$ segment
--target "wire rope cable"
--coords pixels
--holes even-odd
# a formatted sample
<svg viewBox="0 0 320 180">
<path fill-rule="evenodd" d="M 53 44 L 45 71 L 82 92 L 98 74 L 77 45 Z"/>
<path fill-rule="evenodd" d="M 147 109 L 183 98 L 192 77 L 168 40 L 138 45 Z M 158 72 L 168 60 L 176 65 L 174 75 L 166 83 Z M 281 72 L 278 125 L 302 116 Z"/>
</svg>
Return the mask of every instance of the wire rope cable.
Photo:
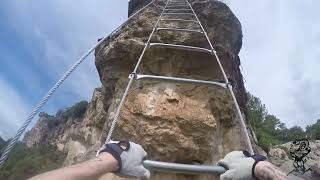
<svg viewBox="0 0 320 180">
<path fill-rule="evenodd" d="M 139 58 L 132 73 L 130 74 L 129 79 L 130 79 L 125 90 L 124 94 L 123 94 L 119 105 L 117 109 L 114 117 L 112 122 L 108 133 L 105 142 L 106 143 L 110 141 L 114 130 L 116 125 L 119 118 L 120 113 L 125 100 L 129 90 L 132 83 L 133 79 L 135 79 L 136 73 L 139 66 L 146 51 L 150 43 L 152 37 L 162 17 L 167 6 L 169 2 L 169 0 L 167 0 L 165 6 L 162 11 L 149 37 Z"/>
<path fill-rule="evenodd" d="M 228 88 L 233 100 L 236 107 L 237 112 L 239 119 L 240 127 L 244 136 L 246 145 L 250 153 L 253 154 L 253 150 L 252 146 L 246 126 L 244 122 L 244 119 L 242 115 L 241 111 L 234 93 L 225 72 L 220 60 L 209 38 L 198 17 L 193 8 L 188 0 L 186 0 L 188 4 L 200 26 L 205 36 L 216 59 L 221 70 L 228 87 Z"/>
<path fill-rule="evenodd" d="M 153 4 L 154 0 L 153 0 L 145 6 L 130 16 L 125 22 L 120 25 L 107 36 L 106 36 L 99 41 L 86 53 L 72 66 L 68 69 L 64 75 L 60 78 L 35 107 L 33 109 L 26 119 L 23 124 L 19 129 L 15 136 L 12 138 L 10 142 L 3 151 L 0 158 L 0 169 L 2 168 L 10 153 L 23 133 L 31 122 L 35 116 L 39 111 L 46 103 L 50 98 L 63 83 L 76 68 L 94 51 L 103 41 L 109 37 L 110 37 L 117 33 L 119 29 L 121 29 L 125 24 L 142 11 L 152 4 Z"/>
</svg>

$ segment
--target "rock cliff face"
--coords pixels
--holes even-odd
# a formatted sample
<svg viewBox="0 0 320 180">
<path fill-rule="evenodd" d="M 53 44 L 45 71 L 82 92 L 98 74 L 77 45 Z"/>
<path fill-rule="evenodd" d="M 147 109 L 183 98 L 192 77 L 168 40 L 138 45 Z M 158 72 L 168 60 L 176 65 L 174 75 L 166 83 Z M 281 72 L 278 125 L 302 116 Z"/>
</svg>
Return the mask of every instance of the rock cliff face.
<svg viewBox="0 0 320 180">
<path fill-rule="evenodd" d="M 40 118 L 36 124 L 31 130 L 32 131 L 27 132 L 23 140 L 29 147 L 34 145 L 49 144 L 56 145 L 59 151 L 63 151 L 67 153 L 67 157 L 64 164 L 67 165 L 83 160 L 87 157 L 86 154 L 91 149 L 96 150 L 99 146 L 97 143 L 100 137 L 105 119 L 106 115 L 103 103 L 105 97 L 101 88 L 95 88 L 91 101 L 85 109 L 85 111 L 79 115 L 75 117 L 68 115 L 62 117 L 58 115 L 55 118 L 46 116 L 40 114 Z"/>
<path fill-rule="evenodd" d="M 131 90 L 121 114 L 114 138 L 119 139 L 129 138 L 143 144 L 154 159 L 179 162 L 188 162 L 197 161 L 208 163 L 217 160 L 227 152 L 233 149 L 244 149 L 236 115 L 235 109 L 228 92 L 221 88 L 191 85 L 187 85 L 149 81 L 144 81 L 135 84 Z M 121 32 L 103 43 L 96 51 L 96 65 L 103 85 L 106 91 L 112 94 L 112 100 L 104 105 L 108 107 L 108 116 L 104 128 L 108 130 L 116 108 L 128 81 L 128 76 L 133 70 L 134 66 L 159 15 L 158 9 L 152 6 L 124 27 Z M 218 1 L 194 1 L 192 4 L 214 45 L 219 52 L 222 63 L 228 75 L 236 84 L 235 90 L 240 106 L 245 109 L 246 98 L 241 73 L 239 69 L 240 62 L 238 55 L 242 41 L 241 24 L 226 5 Z M 201 53 L 176 50 L 151 48 L 147 51 L 137 72 L 144 74 L 162 75 L 207 80 L 222 79 L 222 74 L 216 61 L 211 55 Z M 189 33 L 163 32 L 158 31 L 154 36 L 151 42 L 160 42 L 189 45 L 204 47 L 208 48 L 208 44 L 204 36 Z M 184 27 L 194 29 L 200 29 L 195 23 L 165 23 L 161 22 L 160 27 Z"/>
<path fill-rule="evenodd" d="M 113 138 L 120 140 L 127 139 L 142 144 L 148 153 L 150 159 L 171 162 L 212 164 L 221 158 L 230 151 L 245 149 L 243 140 L 240 135 L 240 130 L 234 105 L 228 92 L 220 87 L 214 87 L 150 81 L 134 82 L 121 113 Z M 69 164 L 89 158 L 105 139 L 121 97 L 128 81 L 128 76 L 132 71 L 159 15 L 159 8 L 151 6 L 125 25 L 120 31 L 103 42 L 95 51 L 96 65 L 103 87 L 95 90 L 92 100 L 81 120 L 70 120 L 70 124 L 54 129 L 46 142 L 56 144 L 60 149 L 65 151 L 69 154 L 64 164 Z M 223 66 L 228 76 L 234 83 L 234 90 L 240 106 L 245 115 L 246 96 L 241 73 L 239 68 L 240 62 L 238 54 L 242 44 L 242 35 L 240 22 L 225 4 L 214 0 L 192 0 L 191 4 L 198 15 L 211 41 L 218 52 Z M 223 77 L 215 58 L 210 55 L 196 52 L 189 52 L 181 50 L 163 49 L 148 49 L 137 72 L 141 74 L 161 75 L 206 80 L 222 79 Z M 209 48 L 205 36 L 189 33 L 165 32 L 158 31 L 154 36 L 151 42 L 161 42 L 197 46 Z M 173 175 L 153 173 L 153 179 L 211 179 L 213 177 Z M 167 23 L 160 22 L 160 27 L 183 27 L 191 29 L 200 29 L 196 23 L 179 23 L 175 22 Z M 29 133 L 33 135 L 24 139 L 29 145 L 33 145 L 40 141 L 31 137 L 40 135 L 39 124 Z M 131 0 L 129 10 L 129 15 L 140 7 L 149 1 L 139 1 Z M 161 5 L 163 1 L 156 2 Z"/>
</svg>

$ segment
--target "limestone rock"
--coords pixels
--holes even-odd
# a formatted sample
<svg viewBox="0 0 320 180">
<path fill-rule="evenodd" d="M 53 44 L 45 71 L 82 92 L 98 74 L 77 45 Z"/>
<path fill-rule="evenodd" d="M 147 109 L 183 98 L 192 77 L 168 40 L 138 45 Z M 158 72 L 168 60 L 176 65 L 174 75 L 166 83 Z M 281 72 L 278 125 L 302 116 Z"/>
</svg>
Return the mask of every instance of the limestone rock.
<svg viewBox="0 0 320 180">
<path fill-rule="evenodd" d="M 161 82 L 157 81 L 142 81 L 133 83 L 120 116 L 113 138 L 117 139 L 128 139 L 143 145 L 149 155 L 149 159 L 172 162 L 189 163 L 199 162 L 206 164 L 213 164 L 230 151 L 245 149 L 234 105 L 228 92 L 220 87 L 212 87 Z M 148 9 L 132 20 L 116 34 L 101 44 L 96 50 L 96 65 L 103 85 L 111 100 L 105 103 L 105 107 L 108 107 L 106 121 L 103 132 L 107 132 L 110 126 L 123 93 L 128 81 L 128 75 L 132 72 L 147 39 L 159 15 L 159 9 L 151 5 Z M 218 53 L 223 66 L 228 76 L 234 83 L 234 90 L 244 114 L 245 110 L 246 96 L 241 73 L 239 68 L 240 62 L 238 54 L 242 43 L 242 35 L 240 23 L 227 6 L 219 1 L 191 1 L 193 6 Z M 215 58 L 208 54 L 178 50 L 150 48 L 146 52 L 138 69 L 138 73 L 143 74 L 161 75 L 206 80 L 214 80 L 223 78 L 220 68 Z M 210 48 L 204 36 L 196 34 L 157 31 L 151 41 L 196 46 Z M 200 29 L 196 24 L 174 22 L 166 23 L 161 22 L 160 27 L 182 27 L 192 29 Z M 170 178 L 177 179 L 186 179 L 182 176 L 171 175 Z M 152 179 L 162 178 L 166 176 L 162 174 L 156 174 Z M 101 135 L 101 141 L 105 140 L 106 134 Z M 200 176 L 191 177 L 199 180 Z M 202 180 L 208 178 L 203 176 Z"/>
<path fill-rule="evenodd" d="M 243 150 L 245 147 L 241 133 L 235 106 L 228 91 L 221 87 L 172 83 L 155 81 L 142 81 L 133 83 L 121 112 L 119 120 L 112 138 L 119 140 L 130 140 L 142 144 L 148 153 L 148 159 L 165 161 L 169 162 L 214 164 L 227 153 L 234 150 Z M 95 51 L 95 62 L 103 87 L 95 90 L 93 97 L 83 117 L 78 120 L 72 120 L 63 126 L 59 126 L 49 136 L 49 142 L 56 145 L 68 154 L 65 165 L 89 159 L 104 141 L 128 81 L 128 75 L 132 72 L 146 42 L 159 15 L 159 9 L 152 5 L 136 17 L 132 19 L 121 29 L 103 42 Z M 238 55 L 242 44 L 241 24 L 228 7 L 223 2 L 212 0 L 192 0 L 190 1 L 207 32 L 210 39 L 218 53 L 223 67 L 227 75 L 233 82 L 235 94 L 244 115 L 246 114 L 246 95 L 241 72 L 239 68 L 240 60 Z M 213 55 L 196 52 L 189 52 L 181 50 L 151 48 L 147 50 L 137 73 L 207 80 L 222 80 L 223 78 L 219 65 Z M 196 46 L 210 48 L 205 36 L 191 33 L 163 32 L 157 31 L 151 41 Z M 159 173 L 153 172 L 152 179 L 211 179 L 214 177 L 203 175 L 199 176 Z M 200 29 L 196 23 L 161 22 L 160 27 L 182 27 L 192 29 Z M 131 0 L 129 15 L 148 1 Z M 249 133 L 256 151 L 261 151 L 255 144 L 249 126 Z M 112 175 L 108 175 L 102 178 L 122 179 Z M 156 1 L 160 5 L 161 1 Z"/>
<path fill-rule="evenodd" d="M 26 134 L 23 141 L 30 147 L 35 145 L 50 144 L 57 146 L 58 150 L 63 151 L 67 153 L 67 157 L 63 165 L 68 165 L 87 159 L 93 155 L 89 153 L 93 148 L 98 149 L 100 145 L 99 140 L 106 115 L 103 102 L 104 100 L 103 90 L 101 88 L 97 88 L 94 92 L 91 101 L 88 106 L 83 116 L 75 118 L 67 118 L 67 120 L 55 119 L 49 119 L 49 117 L 40 114 L 40 118 L 34 127 L 28 132 Z M 48 124 L 53 121 L 57 123 L 54 127 L 49 127 Z"/>
<path fill-rule="evenodd" d="M 45 141 L 49 133 L 49 129 L 46 119 L 47 121 L 47 119 L 42 112 L 39 115 L 39 119 L 32 129 L 32 131 L 30 131 L 26 132 L 26 133 L 23 140 L 27 147 L 31 147 L 37 144 L 42 143 Z"/>
</svg>

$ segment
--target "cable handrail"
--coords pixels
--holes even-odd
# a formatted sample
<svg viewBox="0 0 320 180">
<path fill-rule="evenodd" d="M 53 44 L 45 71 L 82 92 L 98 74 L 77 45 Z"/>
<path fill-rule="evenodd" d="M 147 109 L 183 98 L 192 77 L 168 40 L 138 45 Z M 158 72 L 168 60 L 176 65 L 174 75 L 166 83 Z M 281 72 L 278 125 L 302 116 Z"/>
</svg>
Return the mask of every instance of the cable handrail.
<svg viewBox="0 0 320 180">
<path fill-rule="evenodd" d="M 63 83 L 70 75 L 87 57 L 101 44 L 108 38 L 113 36 L 114 35 L 126 24 L 134 17 L 142 11 L 152 4 L 153 4 L 154 0 L 152 0 L 152 1 L 142 8 L 129 17 L 125 22 L 121 24 L 107 36 L 106 36 L 99 41 L 86 53 L 74 64 L 68 69 L 65 73 L 54 85 L 41 100 L 33 109 L 26 119 L 23 124 L 19 129 L 15 136 L 10 140 L 10 142 L 3 151 L 0 158 L 0 169 L 2 168 L 10 153 L 24 132 L 35 116 L 40 110 L 47 102 L 49 99 Z"/>
</svg>

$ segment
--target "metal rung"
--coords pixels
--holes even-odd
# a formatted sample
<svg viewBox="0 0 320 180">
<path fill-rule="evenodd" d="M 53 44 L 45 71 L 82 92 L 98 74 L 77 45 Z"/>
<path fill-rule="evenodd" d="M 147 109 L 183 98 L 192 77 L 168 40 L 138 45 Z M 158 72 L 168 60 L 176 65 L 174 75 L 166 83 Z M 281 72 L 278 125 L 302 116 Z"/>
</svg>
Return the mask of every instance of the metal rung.
<svg viewBox="0 0 320 180">
<path fill-rule="evenodd" d="M 167 8 L 174 7 L 189 7 L 189 5 L 170 5 L 172 6 L 167 6 Z"/>
<path fill-rule="evenodd" d="M 161 21 L 175 21 L 188 22 L 193 22 L 198 23 L 198 21 L 194 20 L 178 19 L 161 19 Z"/>
<path fill-rule="evenodd" d="M 178 49 L 187 50 L 199 52 L 211 53 L 213 52 L 209 49 L 198 47 L 193 46 L 177 45 L 173 44 L 157 43 L 150 43 L 149 46 L 152 47 L 169 48 Z"/>
<path fill-rule="evenodd" d="M 203 34 L 203 32 L 198 30 L 186 29 L 171 28 L 159 28 L 155 29 L 158 31 L 159 30 L 164 30 L 175 31 L 190 32 L 199 33 Z"/>
<path fill-rule="evenodd" d="M 192 13 L 163 13 L 163 15 L 190 15 L 194 16 L 194 14 Z"/>
<path fill-rule="evenodd" d="M 174 4 L 187 4 L 189 3 L 183 2 L 171 2 L 167 5 Z"/>
<path fill-rule="evenodd" d="M 155 80 L 168 81 L 177 82 L 193 84 L 211 85 L 218 86 L 225 88 L 227 88 L 227 84 L 225 83 L 218 82 L 214 81 L 210 81 L 198 80 L 193 79 L 179 78 L 174 77 L 162 76 L 146 75 L 136 74 L 135 79 L 138 80 Z"/>
<path fill-rule="evenodd" d="M 191 9 L 165 9 L 165 11 L 191 11 Z"/>
<path fill-rule="evenodd" d="M 188 4 L 182 3 L 170 3 L 172 4 L 168 4 L 168 6 L 190 6 Z"/>
<path fill-rule="evenodd" d="M 156 161 L 149 160 L 145 160 L 144 162 L 143 160 L 143 165 L 150 170 L 165 172 L 179 173 L 188 174 L 206 174 L 219 175 L 225 173 L 226 169 L 221 166 L 217 166 L 199 165 L 192 165 L 186 164 L 172 163 Z"/>
</svg>

